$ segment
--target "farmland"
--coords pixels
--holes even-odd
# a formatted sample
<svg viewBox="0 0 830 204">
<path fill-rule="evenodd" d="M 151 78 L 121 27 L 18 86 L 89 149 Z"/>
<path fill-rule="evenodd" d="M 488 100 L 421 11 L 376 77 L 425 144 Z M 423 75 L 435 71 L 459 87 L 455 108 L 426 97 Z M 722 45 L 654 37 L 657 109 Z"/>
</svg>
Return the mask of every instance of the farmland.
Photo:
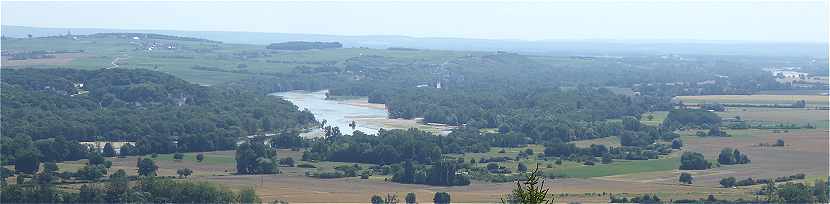
<svg viewBox="0 0 830 204">
<path fill-rule="evenodd" d="M 675 179 L 681 171 L 675 170 L 679 162 L 676 153 L 660 160 L 634 161 L 619 161 L 606 165 L 586 166 L 571 162 L 566 162 L 553 168 L 545 168 L 553 161 L 530 160 L 522 161 L 532 166 L 536 162 L 541 162 L 543 171 L 570 177 L 548 180 L 552 192 L 558 192 L 560 200 L 588 202 L 604 202 L 608 198 L 601 193 L 616 193 L 635 194 L 657 192 L 661 197 L 684 198 L 704 198 L 710 194 L 723 198 L 735 198 L 752 199 L 750 192 L 759 186 L 740 187 L 736 189 L 722 189 L 718 183 L 720 179 L 728 176 L 762 178 L 792 175 L 795 168 L 812 178 L 821 178 L 828 171 L 826 157 L 830 153 L 824 145 L 829 142 L 824 129 L 791 131 L 784 133 L 776 133 L 766 130 L 751 131 L 746 134 L 728 138 L 708 137 L 699 137 L 685 134 L 681 137 L 686 143 L 685 151 L 700 152 L 713 161 L 722 147 L 737 147 L 754 159 L 751 164 L 736 166 L 724 166 L 708 170 L 691 171 L 696 181 L 694 185 L 679 185 Z M 263 200 L 283 200 L 291 202 L 324 202 L 335 198 L 344 202 L 364 202 L 366 198 L 374 194 L 396 193 L 400 196 L 408 192 L 415 192 L 419 198 L 429 198 L 435 191 L 448 191 L 459 202 L 493 202 L 501 197 L 513 187 L 512 183 L 494 183 L 475 181 L 469 186 L 457 187 L 436 187 L 421 185 L 392 183 L 384 180 L 384 176 L 373 176 L 367 180 L 355 177 L 335 179 L 320 179 L 303 176 L 304 172 L 312 169 L 292 167 L 281 167 L 282 174 L 249 176 L 243 175 L 233 175 L 233 151 L 206 152 L 204 162 L 195 162 L 195 153 L 186 153 L 182 161 L 174 160 L 171 154 L 159 154 L 155 159 L 160 168 L 159 174 L 163 176 L 174 176 L 177 168 L 192 168 L 195 175 L 188 179 L 216 182 L 238 189 L 254 186 Z M 502 148 L 494 148 L 490 152 L 478 154 L 447 155 L 451 157 L 462 156 L 467 159 L 505 155 L 512 158 L 525 148 L 506 148 L 504 153 L 499 153 Z M 131 156 L 126 158 L 113 158 L 113 169 L 125 169 L 134 174 L 136 157 Z M 301 151 L 279 150 L 278 156 L 300 160 Z M 772 143 L 778 139 L 784 139 L 788 145 L 784 147 L 760 147 L 756 144 L 763 142 Z M 349 163 L 333 162 L 310 163 L 322 169 L 330 169 L 336 165 Z M 69 163 L 61 165 L 62 169 L 76 168 L 82 164 Z M 505 162 L 501 165 L 515 168 L 515 162 Z M 536 151 L 542 151 L 541 146 L 529 146 Z"/>
<path fill-rule="evenodd" d="M 76 54 L 54 54 L 55 58 L 41 59 L 9 60 L 3 57 L 3 68 L 23 68 L 28 67 L 41 68 L 70 67 L 78 69 L 97 69 L 110 67 L 115 58 L 122 58 L 115 63 L 125 69 L 149 69 L 168 73 L 198 84 L 212 85 L 249 78 L 254 75 L 287 73 L 298 67 L 332 66 L 354 57 L 363 56 L 380 56 L 408 60 L 416 59 L 434 63 L 439 63 L 449 59 L 476 53 L 471 52 L 437 51 L 404 51 L 356 48 L 298 51 L 275 51 L 266 49 L 264 45 L 230 44 L 208 41 L 201 41 L 146 39 L 141 35 L 113 36 L 79 36 L 75 38 L 59 37 L 28 39 L 7 39 L 3 41 L 3 51 L 15 53 L 38 51 L 84 51 Z"/>
<path fill-rule="evenodd" d="M 657 70 L 652 61 L 684 67 L 698 65 L 663 61 L 647 57 L 628 59 L 561 56 L 525 56 L 513 53 L 428 50 L 402 50 L 347 48 L 295 51 L 269 50 L 263 45 L 228 44 L 211 41 L 146 39 L 141 36 L 82 36 L 78 39 L 61 37 L 4 40 L 4 52 L 84 50 L 75 54 L 54 54 L 55 58 L 14 60 L 3 59 L 3 69 L 68 67 L 89 70 L 147 69 L 164 72 L 192 83 L 212 86 L 207 88 L 241 88 L 246 91 L 281 89 L 331 89 L 331 94 L 319 93 L 321 100 L 339 99 L 334 103 L 385 111 L 388 117 L 356 114 L 341 115 L 344 121 L 356 121 L 359 127 L 374 126 L 390 129 L 417 128 L 428 132 L 389 136 L 405 138 L 400 146 L 411 143 L 437 148 L 433 152 L 437 159 L 457 162 L 460 175 L 497 165 L 508 172 L 471 176 L 471 185 L 450 187 L 392 182 L 392 174 L 375 173 L 366 179 L 355 177 L 322 179 L 305 176 L 308 171 L 334 171 L 338 165 L 357 165 L 363 168 L 398 165 L 405 159 L 413 159 L 409 153 L 397 154 L 400 147 L 383 144 L 381 140 L 349 141 L 349 135 L 320 130 L 321 120 L 304 129 L 320 139 L 303 138 L 296 149 L 279 149 L 275 159 L 291 158 L 299 164 L 313 165 L 317 168 L 279 166 L 280 174 L 248 175 L 236 174 L 236 151 L 183 152 L 183 159 L 174 159 L 172 152 L 183 150 L 179 142 L 155 157 L 148 149 L 139 156 L 113 157 L 109 175 L 122 168 L 135 177 L 138 158 L 151 158 L 158 167 L 159 176 L 176 177 L 178 169 L 193 169 L 192 177 L 178 179 L 218 183 L 237 190 L 253 186 L 264 201 L 282 200 L 292 202 L 365 202 L 373 195 L 415 192 L 423 202 L 439 191 L 451 192 L 454 202 L 497 202 L 513 189 L 512 178 L 520 175 L 519 164 L 537 167 L 548 177 L 547 183 L 561 202 L 607 202 L 610 194 L 638 195 L 652 193 L 671 199 L 700 199 L 711 195 L 731 199 L 754 199 L 759 186 L 722 188 L 718 182 L 725 177 L 771 178 L 803 173 L 810 179 L 826 179 L 828 150 L 828 111 L 815 108 L 827 106 L 828 96 L 789 94 L 776 90 L 777 95 L 701 95 L 676 97 L 686 105 L 709 103 L 760 105 L 789 105 L 804 99 L 808 108 L 730 107 L 716 115 L 726 119 L 739 119 L 753 125 L 799 125 L 792 129 L 771 128 L 723 129 L 731 137 L 702 137 L 695 134 L 710 130 L 693 127 L 676 131 L 684 146 L 653 158 L 630 158 L 622 156 L 600 163 L 597 158 L 609 156 L 588 154 L 587 158 L 545 155 L 546 144 L 572 144 L 578 148 L 588 149 L 595 145 L 622 149 L 625 132 L 630 137 L 652 137 L 643 144 L 626 146 L 641 152 L 658 154 L 649 145 L 666 147 L 672 143 L 671 131 L 660 129 L 673 107 L 664 93 L 648 92 L 660 89 L 640 86 L 641 74 L 655 74 L 647 79 L 664 82 L 675 80 L 701 81 L 713 73 L 692 71 L 687 74 L 661 75 L 672 70 Z M 236 118 L 197 122 L 174 127 L 162 126 L 167 130 L 218 126 L 249 130 L 229 133 L 235 142 L 243 136 L 266 133 L 279 134 L 288 129 L 265 127 L 268 123 L 259 107 Z M 749 164 L 716 166 L 706 170 L 679 170 L 682 152 L 700 152 L 708 161 L 716 163 L 721 148 L 738 148 L 753 160 Z M 620 64 L 638 74 L 623 71 L 607 78 L 592 73 L 606 73 L 605 66 Z M 359 160 L 369 156 L 396 156 L 396 160 L 341 162 L 355 157 L 339 156 L 353 152 Z M 76 171 L 86 166 L 87 160 L 58 163 L 61 171 Z M 689 173 L 695 177 L 694 184 L 681 185 L 676 179 L 682 173 Z M 774 143 L 779 139 L 785 140 L 786 146 L 772 147 L 761 145 Z M 102 133 L 117 140 L 124 130 Z M 420 164 L 424 168 L 433 168 L 437 162 L 429 161 Z M 318 158 L 302 160 L 306 154 L 319 153 Z M 489 181 L 486 176 L 499 176 L 508 180 Z M 313 114 L 317 120 L 325 118 L 319 110 Z M 205 155 L 204 161 L 195 161 L 199 152 Z M 134 103 L 127 107 L 144 108 L 144 104 Z M 297 80 L 295 88 L 283 80 Z M 158 136 L 167 139 L 179 136 L 172 134 Z M 320 149 L 334 149 L 342 152 L 325 152 Z M 78 185 L 60 186 L 77 190 Z M 478 162 L 494 158 L 499 161 Z M 261 119 L 253 122 L 246 117 Z"/>
<path fill-rule="evenodd" d="M 678 96 L 677 98 L 687 104 L 717 103 L 728 104 L 738 104 L 761 105 L 788 105 L 800 100 L 805 100 L 808 107 L 827 107 L 830 102 L 830 97 L 818 95 L 707 95 L 703 96 Z"/>
</svg>

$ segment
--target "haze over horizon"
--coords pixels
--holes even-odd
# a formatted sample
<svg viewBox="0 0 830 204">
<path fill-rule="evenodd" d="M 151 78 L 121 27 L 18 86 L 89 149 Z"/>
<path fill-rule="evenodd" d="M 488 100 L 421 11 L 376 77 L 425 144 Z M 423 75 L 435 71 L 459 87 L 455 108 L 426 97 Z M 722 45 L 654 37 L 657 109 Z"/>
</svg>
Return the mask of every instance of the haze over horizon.
<svg viewBox="0 0 830 204">
<path fill-rule="evenodd" d="M 526 40 L 684 40 L 725 41 L 794 42 L 827 43 L 828 19 L 827 2 L 730 2 L 726 3 L 704 2 L 657 3 L 651 2 L 598 2 L 578 3 L 574 2 L 518 3 L 494 2 L 479 3 L 399 2 L 391 3 L 377 2 L 167 2 L 11 2 L 3 1 L 2 6 L 2 25 L 60 28 L 95 28 L 149 30 L 224 31 L 362 36 L 369 35 L 386 35 L 439 38 L 505 39 Z"/>
</svg>

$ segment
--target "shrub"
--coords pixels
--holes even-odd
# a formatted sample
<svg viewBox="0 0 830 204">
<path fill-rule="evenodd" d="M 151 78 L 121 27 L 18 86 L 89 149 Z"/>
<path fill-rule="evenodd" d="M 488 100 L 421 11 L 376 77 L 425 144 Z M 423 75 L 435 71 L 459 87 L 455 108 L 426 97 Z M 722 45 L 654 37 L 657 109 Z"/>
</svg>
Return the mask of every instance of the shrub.
<svg viewBox="0 0 830 204">
<path fill-rule="evenodd" d="M 178 161 L 182 160 L 184 156 L 182 153 L 175 153 L 173 156 L 174 159 Z"/>
<path fill-rule="evenodd" d="M 691 184 L 693 183 L 693 178 L 691 174 L 684 172 L 679 176 L 679 181 L 680 183 Z"/>
<path fill-rule="evenodd" d="M 296 165 L 297 167 L 302 168 L 317 168 L 317 167 L 311 164 L 305 163 L 301 163 L 303 164 Z"/>
<path fill-rule="evenodd" d="M 681 164 L 679 169 L 682 170 L 703 170 L 707 169 L 711 167 L 711 164 L 707 161 L 705 159 L 703 155 L 699 153 L 693 152 L 684 152 L 682 156 L 681 157 Z"/>
<path fill-rule="evenodd" d="M 280 159 L 279 164 L 284 166 L 293 167 L 295 166 L 295 162 L 292 157 L 288 157 Z"/>
</svg>

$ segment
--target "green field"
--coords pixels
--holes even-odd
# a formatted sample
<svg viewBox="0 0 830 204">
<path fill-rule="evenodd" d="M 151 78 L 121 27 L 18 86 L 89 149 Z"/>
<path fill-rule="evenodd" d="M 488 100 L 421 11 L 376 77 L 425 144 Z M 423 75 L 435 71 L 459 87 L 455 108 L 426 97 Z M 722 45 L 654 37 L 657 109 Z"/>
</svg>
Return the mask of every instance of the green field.
<svg viewBox="0 0 830 204">
<path fill-rule="evenodd" d="M 211 154 L 210 152 L 205 154 L 204 160 L 201 163 L 212 165 L 225 165 L 229 167 L 235 166 L 235 156 L 231 154 Z M 165 161 L 174 161 L 173 154 L 158 154 L 156 158 L 152 158 L 148 155 L 144 157 L 150 158 L 154 160 Z M 184 153 L 183 161 L 196 161 L 196 155 L 199 153 Z"/>
<path fill-rule="evenodd" d="M 547 174 L 576 178 L 586 178 L 648 172 L 672 170 L 678 168 L 680 163 L 679 158 L 675 153 L 668 156 L 664 156 L 660 159 L 648 160 L 615 160 L 610 164 L 605 164 L 597 163 L 592 166 L 584 165 L 581 163 L 565 160 L 559 165 L 555 164 L 556 159 L 542 160 L 537 159 L 535 156 L 519 161 L 498 162 L 499 165 L 506 167 L 515 173 L 519 162 L 524 163 L 531 169 L 538 163 L 540 168 Z M 521 148 L 492 148 L 490 152 L 484 153 L 451 154 L 446 156 L 454 158 L 462 157 L 467 162 L 471 159 L 490 158 L 503 156 L 515 158 L 519 152 L 529 148 L 533 149 L 535 153 L 543 152 L 544 148 L 540 145 L 529 145 L 529 147 Z M 485 163 L 477 163 L 476 165 L 483 167 Z M 616 139 L 616 137 L 610 137 L 608 138 L 599 138 L 602 139 Z M 498 152 L 504 149 L 505 153 Z M 549 164 L 553 168 L 547 168 Z M 589 145 L 591 142 L 585 143 Z"/>
<path fill-rule="evenodd" d="M 703 95 L 701 96 L 677 96 L 676 98 L 686 104 L 718 103 L 727 104 L 737 104 L 760 105 L 789 105 L 794 103 L 799 100 L 805 100 L 808 107 L 827 107 L 830 102 L 830 97 L 818 95 Z"/>
<path fill-rule="evenodd" d="M 558 169 L 544 171 L 549 174 L 560 175 L 567 177 L 580 178 L 586 178 L 607 176 L 637 173 L 648 172 L 673 170 L 678 168 L 680 163 L 679 157 L 674 157 L 670 158 L 666 158 L 653 160 L 616 160 L 610 164 L 599 164 L 592 166 L 583 166 L 567 167 Z"/>
<path fill-rule="evenodd" d="M 723 118 L 732 118 L 739 117 L 743 120 L 748 122 L 753 125 L 760 124 L 764 125 L 793 124 L 801 126 L 809 124 L 821 129 L 822 128 L 828 128 L 828 115 L 830 111 L 824 110 L 789 108 L 766 108 L 744 107 L 730 107 L 725 111 L 716 113 Z"/>
<path fill-rule="evenodd" d="M 667 116 L 668 115 L 668 111 L 656 111 L 654 112 L 642 113 L 640 121 L 642 124 L 654 126 L 659 126 Z M 653 117 L 650 121 L 648 118 L 649 115 Z"/>
</svg>

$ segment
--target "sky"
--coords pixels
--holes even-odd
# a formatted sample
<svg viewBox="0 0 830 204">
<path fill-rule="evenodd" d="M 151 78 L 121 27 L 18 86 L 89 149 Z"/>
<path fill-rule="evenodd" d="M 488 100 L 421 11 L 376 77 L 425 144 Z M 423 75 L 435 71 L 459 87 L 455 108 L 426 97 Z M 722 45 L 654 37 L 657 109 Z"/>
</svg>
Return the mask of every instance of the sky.
<svg viewBox="0 0 830 204">
<path fill-rule="evenodd" d="M 444 37 L 533 40 L 589 39 L 618 40 L 728 40 L 778 42 L 828 42 L 828 1 L 798 2 L 755 2 L 749 1 L 725 2 L 612 2 L 608 1 L 588 2 L 384 2 L 24 2 L 2 1 L 0 19 L 3 25 L 70 28 L 154 29 L 204 31 L 235 31 L 355 35 L 403 35 L 415 37 Z"/>
</svg>

